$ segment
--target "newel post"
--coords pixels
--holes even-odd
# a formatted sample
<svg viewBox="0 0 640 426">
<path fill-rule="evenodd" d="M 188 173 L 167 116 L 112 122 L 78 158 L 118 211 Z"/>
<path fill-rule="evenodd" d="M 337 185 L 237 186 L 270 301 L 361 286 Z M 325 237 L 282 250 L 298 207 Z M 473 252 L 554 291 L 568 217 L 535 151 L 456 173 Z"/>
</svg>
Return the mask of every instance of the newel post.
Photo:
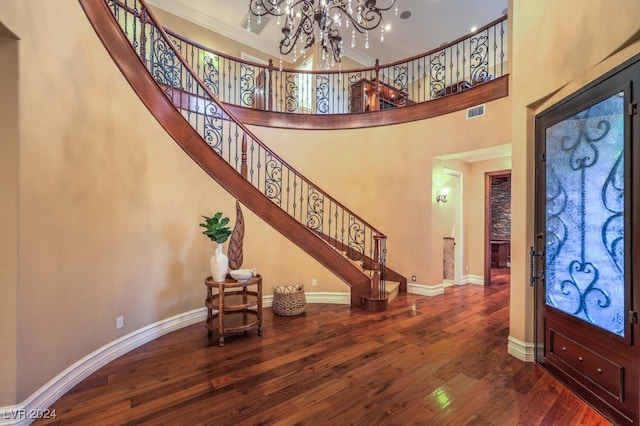
<svg viewBox="0 0 640 426">
<path fill-rule="evenodd" d="M 377 97 L 379 97 L 380 89 L 380 81 L 379 76 L 380 70 L 379 59 L 375 59 L 375 92 Z"/>
<path fill-rule="evenodd" d="M 272 112 L 273 108 L 273 91 L 272 87 L 273 60 L 269 58 L 268 75 L 268 103 L 267 110 Z"/>
<path fill-rule="evenodd" d="M 370 267 L 373 273 L 369 294 L 365 295 L 361 295 L 361 306 L 365 311 L 376 312 L 387 310 L 387 296 L 385 292 L 384 268 L 386 245 L 386 236 L 382 235 L 374 235 L 373 258 Z"/>
<path fill-rule="evenodd" d="M 383 297 L 384 289 L 381 285 L 381 271 L 382 267 L 381 258 L 382 249 L 381 248 L 383 240 L 387 240 L 385 235 L 374 235 L 374 245 L 373 266 L 372 264 L 373 273 L 371 293 L 371 297 Z"/>
<path fill-rule="evenodd" d="M 147 37 L 146 36 L 146 29 L 145 29 L 148 18 L 147 17 L 147 12 L 145 7 L 143 7 L 140 13 L 141 28 L 140 43 L 140 51 L 139 53 L 140 57 L 145 64 L 147 63 L 146 52 Z"/>
<path fill-rule="evenodd" d="M 247 138 L 246 134 L 247 133 L 243 134 L 242 143 L 242 148 L 241 146 L 242 151 L 241 158 L 241 174 L 243 178 L 247 179 L 248 172 L 247 167 Z"/>
</svg>

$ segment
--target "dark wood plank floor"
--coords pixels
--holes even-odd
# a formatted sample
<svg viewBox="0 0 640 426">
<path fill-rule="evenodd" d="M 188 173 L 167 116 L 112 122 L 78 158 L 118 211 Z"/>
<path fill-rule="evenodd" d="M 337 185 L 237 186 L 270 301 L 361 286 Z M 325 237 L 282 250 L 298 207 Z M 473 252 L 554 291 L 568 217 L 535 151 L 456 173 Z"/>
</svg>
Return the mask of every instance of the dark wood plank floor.
<svg viewBox="0 0 640 426">
<path fill-rule="evenodd" d="M 263 337 L 255 332 L 228 338 L 224 348 L 209 343 L 204 325 L 197 324 L 164 336 L 129 353 L 94 373 L 54 404 L 58 419 L 50 424 L 249 425 L 568 425 L 603 425 L 610 424 L 535 364 L 522 362 L 507 354 L 509 281 L 502 279 L 487 287 L 471 285 L 447 288 L 443 296 L 429 297 L 400 294 L 384 313 L 368 313 L 340 305 L 308 305 L 306 315 L 288 318 L 275 316 L 266 308 Z"/>
</svg>

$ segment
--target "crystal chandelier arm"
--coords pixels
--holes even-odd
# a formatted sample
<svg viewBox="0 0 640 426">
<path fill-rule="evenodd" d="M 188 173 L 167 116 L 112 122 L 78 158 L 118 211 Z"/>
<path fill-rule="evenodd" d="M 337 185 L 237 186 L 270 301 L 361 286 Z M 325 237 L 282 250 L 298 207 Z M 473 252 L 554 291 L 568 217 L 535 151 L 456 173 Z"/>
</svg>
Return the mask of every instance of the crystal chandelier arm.
<svg viewBox="0 0 640 426">
<path fill-rule="evenodd" d="M 306 42 L 304 42 L 304 49 L 311 47 L 315 42 L 315 37 L 313 21 L 308 15 L 304 14 L 299 18 L 297 23 L 287 15 L 287 19 L 282 29 L 283 37 L 280 42 L 280 52 L 285 55 L 289 54 L 293 49 L 298 41 L 302 38 L 306 38 Z"/>
<path fill-rule="evenodd" d="M 357 4 L 350 14 L 349 11 L 349 4 L 348 0 L 338 0 L 336 1 L 329 1 L 330 16 L 340 15 L 348 19 L 355 29 L 360 33 L 377 28 L 380 24 L 382 20 L 382 12 L 390 10 L 395 4 L 396 0 L 387 0 L 391 3 L 387 6 L 379 7 L 376 0 L 357 0 Z"/>
<path fill-rule="evenodd" d="M 283 34 L 279 48 L 281 54 L 285 55 L 294 52 L 294 62 L 298 51 L 296 47 L 300 42 L 300 51 L 305 51 L 318 41 L 323 52 L 321 57 L 325 58 L 325 53 L 332 55 L 335 61 L 339 63 L 343 53 L 343 42 L 339 28 L 344 23 L 347 28 L 350 22 L 355 32 L 363 33 L 378 27 L 382 21 L 382 13 L 394 7 L 396 0 L 250 0 L 249 11 L 255 16 L 260 17 L 268 15 L 278 17 L 278 25 L 280 25 L 281 17 L 285 17 L 285 22 L 281 29 Z M 385 4 L 381 7 L 378 6 L 378 1 Z M 315 35 L 316 25 L 319 34 Z M 368 38 L 365 46 L 368 47 Z"/>
<path fill-rule="evenodd" d="M 286 13 L 284 8 L 281 8 L 281 6 L 286 0 L 251 0 L 249 7 L 250 12 L 255 16 L 264 16 L 269 15 L 278 16 L 282 16 Z"/>
</svg>

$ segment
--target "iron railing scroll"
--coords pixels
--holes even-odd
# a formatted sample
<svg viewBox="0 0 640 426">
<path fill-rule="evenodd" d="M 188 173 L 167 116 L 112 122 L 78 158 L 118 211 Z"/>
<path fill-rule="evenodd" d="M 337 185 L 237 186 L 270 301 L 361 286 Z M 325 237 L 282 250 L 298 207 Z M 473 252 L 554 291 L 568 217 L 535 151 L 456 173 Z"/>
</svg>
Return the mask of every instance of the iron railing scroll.
<svg viewBox="0 0 640 426">
<path fill-rule="evenodd" d="M 171 41 L 184 58 L 187 64 L 221 102 L 238 106 L 282 113 L 313 114 L 344 114 L 383 110 L 426 102 L 469 89 L 507 74 L 507 16 L 503 16 L 470 34 L 438 48 L 417 56 L 390 64 L 380 65 L 377 60 L 373 67 L 354 70 L 333 70 L 313 71 L 274 67 L 273 60 L 263 63 L 241 60 L 213 50 L 166 29 Z"/>
<path fill-rule="evenodd" d="M 344 252 L 349 259 L 365 265 L 369 259 L 377 259 L 376 247 L 383 234 L 314 184 L 270 149 L 228 111 L 223 102 L 230 102 L 245 106 L 260 104 L 271 107 L 272 100 L 252 89 L 258 84 L 265 84 L 269 93 L 285 81 L 296 77 L 283 71 L 275 71 L 271 63 L 267 68 L 260 68 L 257 64 L 241 63 L 193 44 L 188 44 L 174 35 L 169 35 L 159 25 L 143 0 L 104 0 L 141 60 L 169 99 L 216 154 L 220 156 L 268 199 L 328 243 Z M 273 107 L 294 108 L 294 99 L 280 99 L 282 91 L 277 88 Z M 293 86 L 289 89 L 292 97 L 299 88 Z M 370 268 L 365 268 L 372 277 L 374 273 Z"/>
</svg>

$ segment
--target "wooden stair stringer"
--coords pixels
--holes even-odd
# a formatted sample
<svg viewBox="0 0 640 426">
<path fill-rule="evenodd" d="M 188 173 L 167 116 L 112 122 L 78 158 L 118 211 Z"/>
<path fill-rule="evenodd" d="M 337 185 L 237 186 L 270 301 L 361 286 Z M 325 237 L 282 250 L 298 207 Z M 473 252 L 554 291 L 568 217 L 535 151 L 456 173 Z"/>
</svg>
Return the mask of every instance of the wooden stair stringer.
<svg viewBox="0 0 640 426">
<path fill-rule="evenodd" d="M 360 307 L 360 294 L 368 292 L 370 287 L 370 279 L 363 271 L 352 264 L 333 248 L 305 226 L 290 216 L 246 180 L 222 158 L 216 154 L 186 120 L 149 73 L 103 1 L 87 0 L 79 0 L 96 33 L 134 91 L 163 128 L 185 152 L 214 180 L 255 214 L 276 230 L 311 256 L 351 287 L 351 307 Z"/>
</svg>

